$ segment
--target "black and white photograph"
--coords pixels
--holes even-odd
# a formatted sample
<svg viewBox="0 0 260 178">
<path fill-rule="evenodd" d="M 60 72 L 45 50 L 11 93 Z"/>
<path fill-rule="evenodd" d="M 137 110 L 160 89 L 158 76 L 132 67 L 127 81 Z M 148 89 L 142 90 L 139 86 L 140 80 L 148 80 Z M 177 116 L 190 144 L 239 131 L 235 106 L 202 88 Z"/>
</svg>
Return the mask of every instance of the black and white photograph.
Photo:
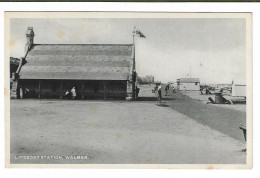
<svg viewBox="0 0 260 178">
<path fill-rule="evenodd" d="M 252 168 L 252 13 L 155 13 L 141 12 L 137 13 L 125 12 L 5 12 L 5 78 L 10 100 L 5 102 L 9 107 L 10 113 L 6 114 L 6 167 L 69 166 L 113 167 L 174 168 Z"/>
</svg>

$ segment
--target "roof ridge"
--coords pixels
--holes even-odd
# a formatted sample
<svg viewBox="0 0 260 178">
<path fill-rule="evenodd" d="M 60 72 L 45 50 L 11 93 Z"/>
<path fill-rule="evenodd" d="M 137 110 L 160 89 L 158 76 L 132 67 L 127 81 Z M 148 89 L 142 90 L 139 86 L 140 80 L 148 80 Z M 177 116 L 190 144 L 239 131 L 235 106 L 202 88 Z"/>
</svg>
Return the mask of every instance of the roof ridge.
<svg viewBox="0 0 260 178">
<path fill-rule="evenodd" d="M 36 46 L 37 45 L 123 45 L 127 46 L 130 45 L 134 45 L 132 44 L 32 44 Z"/>
</svg>

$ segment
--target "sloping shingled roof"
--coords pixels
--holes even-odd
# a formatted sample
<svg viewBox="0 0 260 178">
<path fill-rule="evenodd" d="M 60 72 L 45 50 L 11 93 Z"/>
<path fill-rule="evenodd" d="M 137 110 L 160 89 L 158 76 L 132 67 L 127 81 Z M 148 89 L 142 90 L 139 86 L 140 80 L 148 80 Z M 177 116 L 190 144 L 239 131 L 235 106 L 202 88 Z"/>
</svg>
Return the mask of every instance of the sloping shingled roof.
<svg viewBox="0 0 260 178">
<path fill-rule="evenodd" d="M 199 78 L 180 78 L 180 82 L 183 83 L 191 83 L 200 82 Z"/>
<path fill-rule="evenodd" d="M 132 55 L 132 44 L 122 44 L 124 45 L 116 44 L 88 44 L 84 45 L 70 44 L 66 45 L 60 44 L 43 44 L 39 45 L 34 45 L 28 53 L 26 57 L 27 64 L 22 67 L 20 74 L 20 79 L 42 79 L 87 80 L 128 80 L 130 75 Z"/>
</svg>

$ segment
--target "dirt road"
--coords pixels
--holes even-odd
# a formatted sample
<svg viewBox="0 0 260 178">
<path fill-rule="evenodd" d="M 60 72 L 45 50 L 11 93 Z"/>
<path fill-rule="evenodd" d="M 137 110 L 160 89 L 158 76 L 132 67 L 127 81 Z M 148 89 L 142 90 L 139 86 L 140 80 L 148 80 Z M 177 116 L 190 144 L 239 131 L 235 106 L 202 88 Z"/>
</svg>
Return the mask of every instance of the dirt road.
<svg viewBox="0 0 260 178">
<path fill-rule="evenodd" d="M 51 163 L 55 164 L 58 163 L 98 164 L 102 163 L 135 164 L 216 164 L 242 164 L 246 162 L 246 154 L 240 151 L 245 147 L 244 143 L 240 141 L 200 123 L 185 114 L 181 113 L 181 105 L 175 103 L 170 107 L 158 107 L 155 101 L 138 101 L 134 102 L 116 101 L 85 101 L 53 100 L 11 100 L 11 163 L 33 163 L 40 164 Z M 56 156 L 53 160 L 51 156 Z"/>
</svg>

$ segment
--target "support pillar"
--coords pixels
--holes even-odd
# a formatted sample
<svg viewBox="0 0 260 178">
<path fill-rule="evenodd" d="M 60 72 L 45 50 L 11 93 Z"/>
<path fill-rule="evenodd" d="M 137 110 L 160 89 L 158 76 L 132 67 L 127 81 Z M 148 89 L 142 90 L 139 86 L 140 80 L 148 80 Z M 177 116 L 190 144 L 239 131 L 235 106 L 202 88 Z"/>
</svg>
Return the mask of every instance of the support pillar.
<svg viewBox="0 0 260 178">
<path fill-rule="evenodd" d="M 21 86 L 19 89 L 19 95 L 20 99 L 23 99 L 23 88 Z"/>
<path fill-rule="evenodd" d="M 62 91 L 63 81 L 61 79 L 60 86 L 60 99 L 62 99 Z"/>
<path fill-rule="evenodd" d="M 39 93 L 38 98 L 41 98 L 41 80 L 38 81 Z"/>
<path fill-rule="evenodd" d="M 129 101 L 133 100 L 133 94 L 132 81 L 127 81 L 127 85 L 126 83 L 127 87 L 127 93 L 126 100 Z"/>
<path fill-rule="evenodd" d="M 81 94 L 81 98 L 84 99 L 84 82 L 83 80 L 81 84 L 82 84 Z"/>
<path fill-rule="evenodd" d="M 106 98 L 107 96 L 106 97 L 107 90 L 106 92 L 107 88 L 107 83 L 108 82 L 104 81 L 104 99 L 108 99 Z"/>
<path fill-rule="evenodd" d="M 135 90 L 136 76 L 136 71 L 133 71 L 132 76 L 132 97 L 134 101 L 136 98 L 135 94 Z"/>
</svg>

